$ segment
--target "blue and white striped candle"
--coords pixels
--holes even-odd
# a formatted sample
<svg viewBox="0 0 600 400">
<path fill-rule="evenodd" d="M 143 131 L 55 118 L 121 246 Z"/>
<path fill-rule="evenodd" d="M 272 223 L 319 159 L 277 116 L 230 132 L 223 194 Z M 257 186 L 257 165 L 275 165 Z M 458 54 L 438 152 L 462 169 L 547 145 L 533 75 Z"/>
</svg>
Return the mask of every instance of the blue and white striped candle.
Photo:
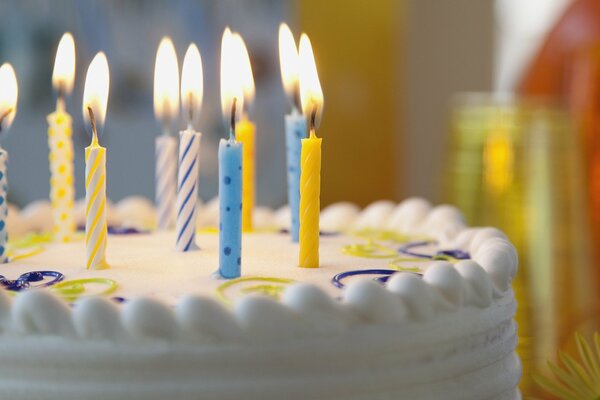
<svg viewBox="0 0 600 400">
<path fill-rule="evenodd" d="M 218 156 L 219 168 L 219 192 L 220 212 L 219 235 L 219 272 L 222 277 L 229 279 L 236 278 L 241 275 L 241 244 L 242 232 L 241 228 L 242 206 L 242 143 L 235 141 L 235 137 L 231 137 L 227 140 L 221 139 L 219 146 Z"/>
<path fill-rule="evenodd" d="M 9 260 L 6 254 L 6 246 L 8 239 L 6 224 L 6 220 L 8 215 L 7 196 L 8 187 L 6 170 L 7 170 L 8 153 L 4 149 L 0 148 L 0 263 L 7 263 Z"/>
<path fill-rule="evenodd" d="M 172 229 L 175 224 L 175 204 L 177 189 L 177 138 L 167 135 L 162 135 L 156 138 L 156 145 L 155 149 L 156 153 L 155 197 L 157 210 L 158 228 L 162 230 Z"/>
<path fill-rule="evenodd" d="M 176 250 L 181 251 L 187 251 L 194 250 L 198 248 L 195 242 L 196 222 L 196 217 L 197 211 L 196 206 L 198 195 L 198 164 L 201 137 L 201 133 L 197 132 L 192 129 L 180 132 L 179 153 L 179 162 L 177 204 L 176 232 L 177 236 L 176 241 Z"/>
<path fill-rule="evenodd" d="M 302 145 L 301 140 L 305 138 L 307 129 L 306 120 L 302 114 L 294 107 L 293 112 L 285 116 L 286 143 L 287 157 L 288 198 L 288 204 L 290 209 L 291 219 L 290 233 L 293 242 L 297 243 L 299 240 L 299 215 L 301 162 L 300 162 Z"/>
</svg>

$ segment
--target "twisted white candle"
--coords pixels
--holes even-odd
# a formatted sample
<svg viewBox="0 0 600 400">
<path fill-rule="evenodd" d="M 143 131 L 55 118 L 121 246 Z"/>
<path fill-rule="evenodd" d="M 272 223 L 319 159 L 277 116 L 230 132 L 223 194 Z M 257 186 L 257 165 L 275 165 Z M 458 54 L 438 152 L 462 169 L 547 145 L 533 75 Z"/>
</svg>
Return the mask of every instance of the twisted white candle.
<svg viewBox="0 0 600 400">
<path fill-rule="evenodd" d="M 197 132 L 192 129 L 180 132 L 179 157 L 178 192 L 177 192 L 176 247 L 177 251 L 186 251 L 193 250 L 197 248 L 195 241 L 196 219 L 196 206 L 198 195 L 198 158 L 200 149 L 201 133 Z"/>
<path fill-rule="evenodd" d="M 158 218 L 158 228 L 163 230 L 172 229 L 175 224 L 175 202 L 177 189 L 176 185 L 177 177 L 177 139 L 167 135 L 163 135 L 156 138 L 156 173 L 155 177 L 156 189 L 156 202 Z"/>
</svg>

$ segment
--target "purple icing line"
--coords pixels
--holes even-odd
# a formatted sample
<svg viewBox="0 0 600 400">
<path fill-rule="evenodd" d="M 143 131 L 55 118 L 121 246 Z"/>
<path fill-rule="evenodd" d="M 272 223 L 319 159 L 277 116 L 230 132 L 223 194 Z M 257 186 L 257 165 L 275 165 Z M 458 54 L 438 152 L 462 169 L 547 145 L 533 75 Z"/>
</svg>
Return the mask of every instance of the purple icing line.
<svg viewBox="0 0 600 400">
<path fill-rule="evenodd" d="M 30 288 L 32 283 L 39 282 L 47 278 L 55 278 L 47 282 L 32 287 L 49 287 L 63 280 L 65 276 L 61 273 L 56 271 L 33 271 L 22 274 L 15 280 L 10 280 L 0 274 L 0 283 L 6 290 L 17 291 L 21 291 Z"/>
</svg>

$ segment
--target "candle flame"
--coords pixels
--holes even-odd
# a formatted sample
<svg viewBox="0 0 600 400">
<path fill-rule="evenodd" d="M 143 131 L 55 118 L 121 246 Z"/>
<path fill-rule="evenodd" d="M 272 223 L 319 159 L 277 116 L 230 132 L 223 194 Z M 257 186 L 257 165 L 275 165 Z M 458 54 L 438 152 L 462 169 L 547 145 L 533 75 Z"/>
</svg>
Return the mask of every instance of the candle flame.
<svg viewBox="0 0 600 400">
<path fill-rule="evenodd" d="M 156 118 L 166 126 L 177 118 L 179 110 L 179 71 L 176 53 L 171 39 L 164 36 L 160 43 L 157 51 L 154 74 L 154 110 Z"/>
<path fill-rule="evenodd" d="M 14 69 L 9 63 L 5 63 L 0 68 L 0 131 L 4 131 L 10 128 L 16 114 L 18 91 L 17 81 Z"/>
<path fill-rule="evenodd" d="M 281 75 L 282 82 L 285 92 L 291 100 L 294 105 L 297 102 L 299 78 L 299 59 L 297 47 L 292 33 L 287 24 L 282 23 L 279 28 L 279 51 Z"/>
<path fill-rule="evenodd" d="M 229 127 L 229 121 L 238 118 L 240 113 L 232 114 L 234 110 L 234 98 L 235 100 L 235 109 L 241 110 L 243 106 L 243 87 L 240 75 L 236 70 L 239 64 L 239 57 L 236 50 L 236 42 L 230 29 L 226 28 L 223 35 L 221 49 L 220 81 L 221 85 L 221 103 L 223 115 Z"/>
<path fill-rule="evenodd" d="M 188 123 L 191 125 L 194 119 L 198 115 L 201 108 L 203 97 L 203 72 L 201 56 L 196 44 L 190 44 L 185 55 L 182 69 L 181 88 L 181 103 L 184 113 L 188 119 Z"/>
<path fill-rule="evenodd" d="M 59 96 L 63 96 L 71 93 L 73 89 L 75 73 L 75 46 L 73 36 L 67 31 L 62 37 L 59 43 L 56 55 L 52 79 L 53 88 L 59 93 Z"/>
<path fill-rule="evenodd" d="M 102 128 L 104 124 L 106 113 L 109 90 L 109 66 L 104 52 L 98 52 L 88 67 L 84 88 L 83 105 L 82 109 L 86 127 L 91 128 L 92 123 L 88 107 L 92 109 L 96 122 L 97 132 L 91 132 L 94 137 L 102 132 Z"/>
<path fill-rule="evenodd" d="M 311 130 L 316 129 L 320 124 L 322 114 L 324 99 L 322 90 L 318 75 L 313 52 L 310 40 L 306 34 L 302 34 L 300 41 L 299 55 L 300 63 L 300 94 L 303 113 L 310 118 L 311 126 Z"/>
<path fill-rule="evenodd" d="M 242 37 L 238 33 L 234 33 L 233 36 L 236 43 L 236 54 L 239 59 L 240 76 L 245 104 L 250 104 L 254 100 L 255 94 L 255 87 L 252 69 L 249 54 L 245 43 Z"/>
</svg>

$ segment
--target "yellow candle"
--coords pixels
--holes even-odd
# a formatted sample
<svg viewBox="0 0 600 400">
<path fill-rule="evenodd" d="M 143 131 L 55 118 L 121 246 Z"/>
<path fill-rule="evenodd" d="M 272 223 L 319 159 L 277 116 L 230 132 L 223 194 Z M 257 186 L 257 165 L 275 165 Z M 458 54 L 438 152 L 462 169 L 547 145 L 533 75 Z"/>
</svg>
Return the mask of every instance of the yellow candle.
<svg viewBox="0 0 600 400">
<path fill-rule="evenodd" d="M 71 118 L 66 112 L 59 110 L 49 115 L 47 119 L 49 124 L 48 133 L 50 172 L 51 172 L 50 185 L 50 196 L 52 208 L 53 224 L 53 233 L 55 240 L 62 242 L 66 242 L 72 239 L 75 229 L 73 208 L 74 200 L 73 155 L 72 129 Z"/>
<path fill-rule="evenodd" d="M 304 33 L 300 40 L 299 53 L 300 67 L 300 97 L 304 115 L 308 116 L 310 132 L 310 137 L 302 139 L 301 160 L 299 221 L 300 225 L 299 234 L 299 266 L 306 268 L 319 268 L 319 229 L 320 195 L 321 145 L 321 139 L 316 137 L 315 131 L 320 122 L 323 105 L 323 96 L 310 41 Z"/>
<path fill-rule="evenodd" d="M 65 33 L 61 39 L 57 50 L 52 79 L 52 83 L 58 98 L 56 111 L 47 116 L 48 125 L 49 160 L 51 176 L 50 181 L 50 197 L 52 206 L 53 226 L 53 234 L 56 241 L 67 242 L 72 238 L 75 231 L 74 214 L 73 209 L 74 195 L 72 124 L 72 119 L 65 109 L 65 98 L 73 89 L 75 70 L 75 47 L 73 38 L 70 33 Z"/>
<path fill-rule="evenodd" d="M 300 197 L 300 223 L 299 242 L 300 246 L 299 257 L 299 266 L 305 268 L 315 268 L 319 267 L 319 227 L 320 205 L 320 181 L 321 159 L 321 138 L 317 138 L 313 130 L 309 138 L 302 139 L 301 162 Z"/>
<path fill-rule="evenodd" d="M 253 214 L 255 199 L 255 125 L 245 117 L 236 126 L 236 140 L 243 144 L 242 167 L 242 231 L 248 232 L 253 230 Z"/>
</svg>

